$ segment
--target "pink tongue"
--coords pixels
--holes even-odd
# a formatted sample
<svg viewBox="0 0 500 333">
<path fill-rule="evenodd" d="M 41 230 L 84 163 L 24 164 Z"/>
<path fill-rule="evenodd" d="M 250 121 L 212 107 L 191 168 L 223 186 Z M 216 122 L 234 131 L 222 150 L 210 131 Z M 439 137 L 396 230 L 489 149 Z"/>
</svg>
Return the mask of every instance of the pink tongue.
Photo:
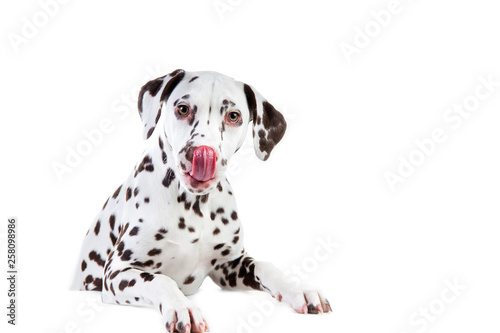
<svg viewBox="0 0 500 333">
<path fill-rule="evenodd" d="M 195 179 L 201 182 L 203 182 L 213 178 L 215 173 L 215 166 L 216 162 L 215 151 L 211 147 L 205 146 L 199 146 L 194 152 L 193 156 L 192 169 L 190 175 Z"/>
</svg>

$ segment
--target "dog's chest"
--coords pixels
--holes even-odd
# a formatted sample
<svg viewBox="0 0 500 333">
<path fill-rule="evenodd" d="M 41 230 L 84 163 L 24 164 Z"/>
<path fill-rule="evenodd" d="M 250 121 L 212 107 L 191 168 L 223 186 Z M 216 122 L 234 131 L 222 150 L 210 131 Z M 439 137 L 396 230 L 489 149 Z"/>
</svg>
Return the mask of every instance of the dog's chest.
<svg viewBox="0 0 500 333">
<path fill-rule="evenodd" d="M 154 249 L 159 249 L 151 253 L 159 252 L 157 259 L 161 264 L 157 271 L 170 277 L 175 280 L 183 292 L 188 294 L 195 291 L 212 268 L 216 265 L 237 258 L 243 252 L 242 229 L 235 208 L 234 200 L 215 195 L 211 198 L 200 196 L 191 197 L 180 195 L 178 200 L 169 202 L 166 213 L 160 221 L 161 227 L 151 230 L 149 238 L 154 240 Z"/>
</svg>

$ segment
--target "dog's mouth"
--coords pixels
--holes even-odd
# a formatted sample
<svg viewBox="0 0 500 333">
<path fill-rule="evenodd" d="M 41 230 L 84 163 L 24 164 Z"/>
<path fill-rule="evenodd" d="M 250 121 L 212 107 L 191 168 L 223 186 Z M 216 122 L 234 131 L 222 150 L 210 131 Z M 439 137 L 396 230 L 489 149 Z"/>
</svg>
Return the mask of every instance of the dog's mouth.
<svg viewBox="0 0 500 333">
<path fill-rule="evenodd" d="M 205 146 L 200 146 L 194 151 L 193 155 L 192 168 L 188 175 L 194 180 L 200 183 L 204 183 L 214 178 L 216 166 L 216 155 L 215 151 L 211 147 Z"/>
</svg>

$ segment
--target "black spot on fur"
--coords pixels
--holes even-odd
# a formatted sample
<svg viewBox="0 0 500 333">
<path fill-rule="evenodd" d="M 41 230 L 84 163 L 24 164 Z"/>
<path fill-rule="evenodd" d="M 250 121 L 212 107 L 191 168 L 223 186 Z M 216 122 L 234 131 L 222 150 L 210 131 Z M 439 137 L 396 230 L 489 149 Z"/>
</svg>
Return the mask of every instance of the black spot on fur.
<svg viewBox="0 0 500 333">
<path fill-rule="evenodd" d="M 160 231 L 158 232 L 165 234 L 169 231 L 163 228 L 158 230 Z"/>
<path fill-rule="evenodd" d="M 194 283 L 195 277 L 190 275 L 187 277 L 186 278 L 183 283 L 184 285 L 191 284 L 193 281 Z"/>
<path fill-rule="evenodd" d="M 148 256 L 154 256 L 158 255 L 163 251 L 160 249 L 155 249 L 157 248 L 153 249 L 148 252 Z"/>
<path fill-rule="evenodd" d="M 100 228 L 100 221 L 99 219 L 96 223 L 94 230 L 95 235 L 97 236 L 99 234 Z"/>
<path fill-rule="evenodd" d="M 201 217 L 203 217 L 203 215 L 200 209 L 200 200 L 198 196 L 194 204 L 193 205 L 193 209 L 194 213 Z"/>
<path fill-rule="evenodd" d="M 235 236 L 232 241 L 233 244 L 236 244 L 238 242 L 239 238 L 239 236 Z"/>
<path fill-rule="evenodd" d="M 257 104 L 256 100 L 255 95 L 251 87 L 246 84 L 244 84 L 244 92 L 246 97 L 247 103 L 250 113 L 251 118 L 255 121 L 256 120 L 257 108 Z"/>
<path fill-rule="evenodd" d="M 122 291 L 127 287 L 128 287 L 129 281 L 127 280 L 122 280 L 119 285 L 119 290 Z"/>
<path fill-rule="evenodd" d="M 220 253 L 224 256 L 228 255 L 230 252 L 230 250 L 228 249 L 225 250 Z"/>
<path fill-rule="evenodd" d="M 220 182 L 219 181 L 216 187 L 219 191 L 220 192 L 224 191 L 223 190 L 222 186 Z"/>
<path fill-rule="evenodd" d="M 175 174 L 173 170 L 170 168 L 169 167 L 164 178 L 162 182 L 163 185 L 168 188 L 172 182 L 175 178 Z"/>
<path fill-rule="evenodd" d="M 112 280 L 122 271 L 118 270 L 114 272 L 109 276 L 110 280 Z"/>
<path fill-rule="evenodd" d="M 243 257 L 244 256 L 241 256 L 229 262 L 228 261 L 228 265 L 232 268 L 230 269 L 235 269 L 240 262 Z"/>
<path fill-rule="evenodd" d="M 197 78 L 198 80 L 198 76 L 195 76 L 189 80 L 188 83 L 190 83 L 196 80 Z"/>
<path fill-rule="evenodd" d="M 94 289 L 91 290 L 95 291 L 102 291 L 102 288 L 103 282 L 101 278 L 95 278 L 93 282 L 94 287 L 95 285 Z"/>
<path fill-rule="evenodd" d="M 188 231 L 191 232 L 195 232 L 195 228 L 193 227 L 188 227 Z"/>
<path fill-rule="evenodd" d="M 113 229 L 114 231 L 115 223 L 115 219 L 116 221 L 115 215 L 110 215 L 109 219 L 109 223 L 112 231 Z"/>
<path fill-rule="evenodd" d="M 155 277 L 154 275 L 150 273 L 145 272 L 140 274 L 141 278 L 146 282 L 152 281 Z"/>
<path fill-rule="evenodd" d="M 115 245 L 117 241 L 117 237 L 115 236 L 113 232 L 110 232 L 110 238 L 113 245 L 113 246 Z"/>
<path fill-rule="evenodd" d="M 197 242 L 198 242 L 199 239 L 197 238 L 195 239 L 190 243 L 194 243 L 193 244 Z"/>
<path fill-rule="evenodd" d="M 155 235 L 155 239 L 158 241 L 164 238 L 164 236 L 158 233 L 158 234 Z"/>
<path fill-rule="evenodd" d="M 203 203 L 203 204 L 207 202 L 209 197 L 209 194 L 205 194 L 205 195 L 200 196 L 201 203 Z"/>
<path fill-rule="evenodd" d="M 171 78 L 167 83 L 164 88 L 160 97 L 161 101 L 167 101 L 171 94 L 175 88 L 184 77 L 185 73 L 182 69 L 178 69 L 169 74 Z"/>
<path fill-rule="evenodd" d="M 216 211 L 217 214 L 223 214 L 224 212 L 224 208 L 223 207 L 219 207 Z"/>
<path fill-rule="evenodd" d="M 108 198 L 104 204 L 102 208 L 103 211 L 106 207 L 109 200 L 109 196 Z"/>
<path fill-rule="evenodd" d="M 215 228 L 213 232 L 213 235 L 216 235 L 220 233 L 220 229 L 219 228 Z"/>
<path fill-rule="evenodd" d="M 95 252 L 97 251 L 91 251 L 88 256 L 91 261 L 95 261 L 99 266 L 104 267 L 105 263 L 105 262 L 101 257 L 100 255 Z"/>
<path fill-rule="evenodd" d="M 185 226 L 185 221 L 183 217 L 182 216 L 179 220 L 178 227 L 181 229 L 185 229 L 186 225 Z"/>
<path fill-rule="evenodd" d="M 224 218 L 221 218 L 222 223 L 225 225 L 227 225 L 229 223 L 228 219 Z"/>
<path fill-rule="evenodd" d="M 221 248 L 225 245 L 224 243 L 221 243 L 217 244 L 215 247 L 214 245 L 214 250 L 217 250 Z"/>
<path fill-rule="evenodd" d="M 157 124 L 161 115 L 161 107 L 160 107 L 157 113 L 157 115 L 155 119 L 155 125 Z"/>
<path fill-rule="evenodd" d="M 130 260 L 133 253 L 131 250 L 125 250 L 123 253 L 122 257 L 121 255 L 121 260 L 124 261 L 128 261 Z"/>
<path fill-rule="evenodd" d="M 129 186 L 126 191 L 126 200 L 127 202 L 130 198 L 132 194 L 132 190 Z"/>
<path fill-rule="evenodd" d="M 139 192 L 139 188 L 137 187 L 135 189 L 134 187 L 134 192 L 133 193 L 135 198 L 137 196 Z"/>
<path fill-rule="evenodd" d="M 129 233 L 130 236 L 136 236 L 138 234 L 139 230 L 139 229 L 137 226 L 133 228 L 132 229 Z"/>
<path fill-rule="evenodd" d="M 137 174 L 143 171 L 152 172 L 154 171 L 154 168 L 152 160 L 150 156 L 149 155 L 145 155 L 142 161 L 137 168 L 135 173 L 134 176 L 135 178 L 137 175 Z"/>
<path fill-rule="evenodd" d="M 154 261 L 153 260 L 149 260 L 145 262 L 135 261 L 133 262 L 129 265 L 140 267 L 148 267 L 153 265 L 154 263 Z"/>
<path fill-rule="evenodd" d="M 236 273 L 234 272 L 232 273 L 227 276 L 227 280 L 228 280 L 230 286 L 232 287 L 236 287 L 237 284 Z"/>
<path fill-rule="evenodd" d="M 179 197 L 178 195 L 177 202 L 179 203 L 184 202 L 184 206 L 185 210 L 189 210 L 191 206 L 191 202 L 187 201 L 187 197 L 186 192 L 183 192 Z"/>
<path fill-rule="evenodd" d="M 231 218 L 232 220 L 236 220 L 238 219 L 238 215 L 236 211 L 233 211 L 231 214 Z"/>
<path fill-rule="evenodd" d="M 115 199 L 117 198 L 119 194 L 122 187 L 122 185 L 120 185 L 116 190 L 113 195 L 112 197 Z"/>
<path fill-rule="evenodd" d="M 216 214 L 217 213 L 211 212 L 210 216 L 211 220 L 215 220 Z"/>
<path fill-rule="evenodd" d="M 86 270 L 85 269 L 87 268 L 87 264 L 84 259 L 81 264 L 81 270 L 82 272 Z"/>
<path fill-rule="evenodd" d="M 266 152 L 267 154 L 264 158 L 265 161 L 268 158 L 271 151 L 274 147 L 280 141 L 284 135 L 287 125 L 285 120 L 282 114 L 277 111 L 271 104 L 266 101 L 263 104 L 263 115 L 262 122 L 264 127 L 267 131 L 267 137 L 261 133 L 262 130 L 259 131 L 259 148 L 262 152 Z"/>
<path fill-rule="evenodd" d="M 118 252 L 118 256 L 122 256 L 125 245 L 125 244 L 122 240 L 118 245 L 116 249 Z"/>
<path fill-rule="evenodd" d="M 247 257 L 243 260 L 243 261 L 238 274 L 238 277 L 243 278 L 243 284 L 257 290 L 262 290 L 262 286 L 261 286 L 260 282 L 258 282 L 254 272 L 255 266 L 253 262 L 253 258 Z"/>
<path fill-rule="evenodd" d="M 191 118 L 189 122 L 189 125 L 192 126 L 196 117 L 195 118 L 197 111 L 197 107 L 198 106 L 194 105 L 191 111 Z"/>
</svg>

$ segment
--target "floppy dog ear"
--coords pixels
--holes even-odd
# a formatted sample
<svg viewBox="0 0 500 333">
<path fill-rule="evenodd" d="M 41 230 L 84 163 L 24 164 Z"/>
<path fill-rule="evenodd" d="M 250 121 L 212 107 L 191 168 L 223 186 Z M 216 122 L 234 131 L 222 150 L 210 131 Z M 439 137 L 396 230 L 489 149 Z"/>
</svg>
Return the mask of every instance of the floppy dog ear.
<svg viewBox="0 0 500 333">
<path fill-rule="evenodd" d="M 140 90 L 138 101 L 138 108 L 141 119 L 144 125 L 143 131 L 143 135 L 145 139 L 149 138 L 153 132 L 161 114 L 161 106 L 163 101 L 166 101 L 174 89 L 183 78 L 185 74 L 185 70 L 179 69 L 169 74 L 147 82 Z"/>
<path fill-rule="evenodd" d="M 249 85 L 244 84 L 244 91 L 250 112 L 250 116 L 253 123 L 253 132 L 252 130 L 255 151 L 258 158 L 264 161 L 268 159 L 272 150 L 278 143 L 284 135 L 287 125 L 283 115 L 279 112 L 266 100 L 256 91 L 252 89 Z"/>
</svg>

